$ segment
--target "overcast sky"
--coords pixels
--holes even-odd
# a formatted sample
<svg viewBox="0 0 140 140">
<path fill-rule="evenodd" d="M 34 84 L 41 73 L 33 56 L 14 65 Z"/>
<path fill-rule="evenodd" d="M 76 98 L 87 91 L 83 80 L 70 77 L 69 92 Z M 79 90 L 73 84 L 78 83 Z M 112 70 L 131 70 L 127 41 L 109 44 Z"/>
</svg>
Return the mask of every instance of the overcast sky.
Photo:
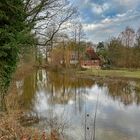
<svg viewBox="0 0 140 140">
<path fill-rule="evenodd" d="M 100 41 L 104 41 L 108 39 L 113 36 L 117 36 L 120 32 L 124 30 L 126 26 L 129 26 L 135 28 L 133 29 L 138 29 L 139 26 L 140 28 L 140 0 L 72 0 L 77 7 L 79 8 L 81 21 L 83 24 L 84 29 L 87 35 L 88 40 L 92 41 L 92 42 L 96 43 Z"/>
</svg>

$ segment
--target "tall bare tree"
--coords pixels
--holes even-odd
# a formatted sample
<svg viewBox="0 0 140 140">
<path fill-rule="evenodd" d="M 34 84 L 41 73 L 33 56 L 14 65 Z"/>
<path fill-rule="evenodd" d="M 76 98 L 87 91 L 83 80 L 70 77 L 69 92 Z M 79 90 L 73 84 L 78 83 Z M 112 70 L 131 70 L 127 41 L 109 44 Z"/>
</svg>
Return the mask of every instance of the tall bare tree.
<svg viewBox="0 0 140 140">
<path fill-rule="evenodd" d="M 82 39 L 84 39 L 85 35 L 82 24 L 79 22 L 74 22 L 72 26 L 71 35 L 73 42 L 74 40 L 75 46 L 75 52 L 76 50 L 75 54 L 79 55 L 77 56 L 78 58 L 78 63 L 80 60 L 80 48 Z"/>
<path fill-rule="evenodd" d="M 78 25 L 78 30 L 77 28 L 78 32 L 78 59 L 80 62 L 80 52 L 81 40 L 84 39 L 85 35 L 82 24 L 80 22 Z"/>
<path fill-rule="evenodd" d="M 30 25 L 34 25 L 34 31 L 35 31 L 38 38 L 38 44 L 40 49 L 45 49 L 46 59 L 47 61 L 47 57 L 48 51 L 52 48 L 55 36 L 57 36 L 57 33 L 61 30 L 62 30 L 67 27 L 65 25 L 65 27 L 63 26 L 64 24 L 72 19 L 76 12 L 76 8 L 75 8 L 66 0 L 38 0 L 40 1 L 34 0 L 26 0 L 25 5 L 25 10 L 27 10 L 27 21 L 28 21 Z"/>
<path fill-rule="evenodd" d="M 140 28 L 139 28 L 136 34 L 136 47 L 140 48 Z"/>
<path fill-rule="evenodd" d="M 121 33 L 119 37 L 124 45 L 124 46 L 128 47 L 128 48 L 133 46 L 134 44 L 135 37 L 135 33 L 134 29 L 130 27 L 126 27 L 126 29 L 122 32 Z"/>
</svg>

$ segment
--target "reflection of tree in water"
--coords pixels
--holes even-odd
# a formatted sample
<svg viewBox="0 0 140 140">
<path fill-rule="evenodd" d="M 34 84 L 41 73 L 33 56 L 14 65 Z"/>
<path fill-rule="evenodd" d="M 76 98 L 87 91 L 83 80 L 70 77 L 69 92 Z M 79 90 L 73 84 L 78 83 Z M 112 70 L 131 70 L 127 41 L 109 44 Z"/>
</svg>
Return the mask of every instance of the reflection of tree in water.
<svg viewBox="0 0 140 140">
<path fill-rule="evenodd" d="M 8 103 L 7 105 L 9 109 L 29 109 L 31 105 L 32 101 L 32 99 L 33 99 L 37 88 L 36 81 L 37 81 L 36 72 L 33 72 L 33 73 L 26 77 L 21 79 L 15 80 L 14 80 L 12 84 L 12 88 L 11 88 L 7 97 L 6 98 Z"/>
<path fill-rule="evenodd" d="M 93 80 L 89 79 L 82 79 L 82 78 L 80 79 L 75 77 L 75 75 L 67 74 L 61 74 L 54 72 L 48 72 L 48 77 L 49 81 L 47 82 L 50 82 L 54 84 L 56 91 L 61 89 L 63 85 L 68 89 L 69 88 L 75 88 L 75 86 L 78 88 L 88 88 L 92 87 L 93 83 L 94 84 Z"/>
<path fill-rule="evenodd" d="M 108 95 L 112 97 L 114 100 L 118 100 L 124 104 L 124 105 L 128 105 L 134 103 L 139 104 L 140 102 L 140 94 L 139 90 L 135 90 L 137 89 L 136 86 L 138 82 L 138 81 L 133 82 L 135 81 L 118 80 L 114 80 L 113 82 L 113 80 L 104 84 L 108 87 Z"/>
<path fill-rule="evenodd" d="M 20 108 L 28 109 L 31 107 L 35 97 L 35 94 L 41 90 L 43 90 L 49 95 L 48 102 L 50 102 L 52 104 L 66 104 L 70 101 L 72 100 L 77 102 L 80 105 L 82 101 L 81 102 L 82 97 L 82 93 L 85 94 L 85 88 L 93 87 L 91 86 L 95 83 L 91 80 L 81 79 L 76 78 L 73 76 L 65 74 L 61 74 L 53 72 L 49 72 L 44 70 L 39 70 L 35 71 L 27 77 L 26 77 L 20 81 L 14 81 L 13 86 L 13 90 L 11 91 L 15 93 L 9 94 L 9 101 L 10 99 L 10 98 L 14 98 L 13 102 L 10 102 L 10 107 L 13 108 Z M 53 103 L 52 101 L 53 98 Z"/>
<path fill-rule="evenodd" d="M 15 83 L 15 89 L 13 90 L 18 92 L 18 100 L 15 99 L 14 103 L 18 102 L 20 107 L 26 108 L 29 109 L 29 107 L 32 107 L 32 104 L 35 97 L 35 94 L 41 90 L 45 91 L 46 95 L 48 95 L 48 103 L 53 104 L 67 104 L 71 102 L 75 102 L 75 110 L 79 110 L 79 112 L 82 108 L 84 98 L 83 98 L 86 93 L 86 88 L 90 89 L 95 83 L 92 79 L 78 78 L 75 77 L 74 74 L 62 74 L 54 72 L 49 72 L 45 70 L 37 70 L 30 75 L 24 79 L 22 79 L 22 87 L 18 88 Z M 111 80 L 107 81 L 99 80 L 100 81 L 96 81 L 96 84 L 101 88 L 105 86 L 108 87 L 108 95 L 112 97 L 114 100 L 118 100 L 126 105 L 132 104 L 134 102 L 138 104 L 140 103 L 140 81 L 135 81 L 135 82 L 123 80 Z"/>
<path fill-rule="evenodd" d="M 86 88 L 88 88 L 92 87 L 94 83 L 93 80 L 87 79 L 80 79 L 75 77 L 68 74 L 61 74 L 50 72 L 48 74 L 48 86 L 47 90 L 50 95 L 51 98 L 47 100 L 52 103 L 55 104 L 67 104 L 71 102 L 74 102 L 75 104 L 75 111 L 78 110 L 82 110 L 83 100 L 84 100 L 83 97 L 85 93 L 86 95 Z M 52 102 L 52 98 L 53 98 L 53 102 Z"/>
<path fill-rule="evenodd" d="M 105 87 L 109 88 L 108 89 L 108 93 L 104 93 L 106 94 L 113 99 L 123 103 L 124 105 L 128 105 L 134 103 L 140 104 L 140 81 L 136 81 L 114 80 L 109 79 L 108 81 L 103 80 L 93 81 L 92 79 L 78 78 L 74 77 L 74 75 L 66 74 L 62 74 L 53 72 L 49 72 L 44 70 L 38 70 L 30 75 L 24 79 L 23 78 L 22 86 L 18 89 L 18 93 L 22 93 L 18 95 L 18 101 L 21 107 L 28 109 L 32 108 L 36 102 L 37 107 L 39 104 L 37 99 L 36 101 L 36 97 L 43 91 L 43 97 L 47 97 L 46 98 L 45 102 L 47 105 L 45 109 L 43 111 L 43 115 L 48 118 L 47 119 L 47 124 L 46 126 L 52 130 L 58 130 L 59 128 L 60 133 L 64 130 L 68 128 L 67 124 L 64 123 L 67 121 L 64 121 L 65 117 L 55 114 L 55 106 L 57 110 L 57 107 L 60 105 L 64 106 L 68 104 L 68 107 L 72 102 L 72 111 L 76 117 L 77 113 L 78 114 L 86 116 L 88 112 L 83 113 L 84 111 L 84 107 L 86 107 L 86 98 L 85 94 L 89 94 L 87 92 L 94 87 L 95 84 L 97 84 L 98 88 L 101 89 Z M 95 116 L 95 114 L 91 115 L 90 113 L 88 118 L 87 116 L 87 120 L 91 118 L 89 117 Z M 28 117 L 24 119 L 28 120 L 31 118 L 33 120 L 32 115 L 31 117 Z M 40 102 L 44 103 L 42 100 L 42 96 L 40 96 Z M 39 121 L 35 117 L 34 121 Z M 64 124 L 65 128 L 62 128 Z M 53 113 L 49 112 L 49 108 L 51 112 Z M 91 121 L 94 122 L 94 120 Z M 45 115 L 48 114 L 50 115 Z M 85 117 L 80 117 L 83 118 Z M 58 120 L 61 119 L 63 120 Z M 93 128 L 92 131 L 93 133 Z"/>
<path fill-rule="evenodd" d="M 22 98 L 23 98 L 25 102 L 24 103 L 24 108 L 26 106 L 28 108 L 30 104 L 30 102 L 33 98 L 35 94 L 37 86 L 36 88 L 36 74 L 33 73 L 32 76 L 27 77 L 24 81 L 24 92 Z"/>
</svg>

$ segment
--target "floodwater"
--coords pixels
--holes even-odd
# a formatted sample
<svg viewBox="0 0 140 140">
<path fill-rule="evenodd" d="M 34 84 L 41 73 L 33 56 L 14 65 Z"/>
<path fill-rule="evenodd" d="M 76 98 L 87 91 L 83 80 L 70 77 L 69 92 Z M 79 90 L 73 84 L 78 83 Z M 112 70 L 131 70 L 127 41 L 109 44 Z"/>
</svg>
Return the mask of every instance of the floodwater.
<svg viewBox="0 0 140 140">
<path fill-rule="evenodd" d="M 37 127 L 41 130 L 46 131 L 57 130 L 61 135 L 62 139 L 67 140 L 140 140 L 140 81 L 132 80 L 111 79 L 107 81 L 103 80 L 98 80 L 97 82 L 94 78 L 77 78 L 73 75 L 67 74 L 62 74 L 43 70 L 39 70 L 34 72 L 24 79 L 16 82 L 16 89 L 18 92 L 18 97 L 20 101 L 20 108 L 26 110 L 26 115 L 36 117 L 40 120 L 35 123 L 31 124 L 33 127 Z"/>
</svg>

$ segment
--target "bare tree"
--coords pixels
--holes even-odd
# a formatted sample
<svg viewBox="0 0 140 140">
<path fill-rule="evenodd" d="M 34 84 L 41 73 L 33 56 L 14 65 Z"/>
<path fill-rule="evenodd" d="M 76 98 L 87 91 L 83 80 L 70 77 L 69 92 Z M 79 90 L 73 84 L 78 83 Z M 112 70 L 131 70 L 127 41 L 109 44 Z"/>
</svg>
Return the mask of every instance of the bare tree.
<svg viewBox="0 0 140 140">
<path fill-rule="evenodd" d="M 119 39 L 121 40 L 124 45 L 124 46 L 128 47 L 128 48 L 133 46 L 134 45 L 135 33 L 134 29 L 129 27 L 126 27 L 125 31 L 124 31 L 120 34 Z"/>
<path fill-rule="evenodd" d="M 85 35 L 84 31 L 83 30 L 82 24 L 80 22 L 78 25 L 78 61 L 80 61 L 80 51 L 81 39 L 83 39 Z"/>
<path fill-rule="evenodd" d="M 25 5 L 24 9 L 27 14 L 26 18 L 27 18 L 28 23 L 32 24 L 37 22 L 38 21 L 46 20 L 47 19 L 52 17 L 52 15 L 53 17 L 55 13 L 52 14 L 52 12 L 50 12 L 59 6 L 61 5 L 58 5 L 60 0 L 58 0 L 56 3 L 56 0 L 26 0 L 24 1 Z"/>
<path fill-rule="evenodd" d="M 52 49 L 55 36 L 57 36 L 57 35 L 60 30 L 64 30 L 66 27 L 63 26 L 65 23 L 71 20 L 76 12 L 76 8 L 75 8 L 66 0 L 38 0 L 26 0 L 25 3 L 25 9 L 27 12 L 27 20 L 30 25 L 34 25 L 34 30 L 38 39 L 38 41 L 37 45 L 39 45 L 39 48 L 43 50 L 45 50 L 46 58 L 47 61 L 47 56 L 48 52 Z"/>
<path fill-rule="evenodd" d="M 140 28 L 139 28 L 136 34 L 136 45 L 139 49 L 140 47 Z"/>
<path fill-rule="evenodd" d="M 73 28 L 71 32 L 72 36 L 73 39 L 75 43 L 75 48 L 76 46 L 75 50 L 77 51 L 78 59 L 78 63 L 80 60 L 80 50 L 81 40 L 84 39 L 85 34 L 83 30 L 82 24 L 79 22 L 74 22 L 73 24 Z"/>
</svg>

